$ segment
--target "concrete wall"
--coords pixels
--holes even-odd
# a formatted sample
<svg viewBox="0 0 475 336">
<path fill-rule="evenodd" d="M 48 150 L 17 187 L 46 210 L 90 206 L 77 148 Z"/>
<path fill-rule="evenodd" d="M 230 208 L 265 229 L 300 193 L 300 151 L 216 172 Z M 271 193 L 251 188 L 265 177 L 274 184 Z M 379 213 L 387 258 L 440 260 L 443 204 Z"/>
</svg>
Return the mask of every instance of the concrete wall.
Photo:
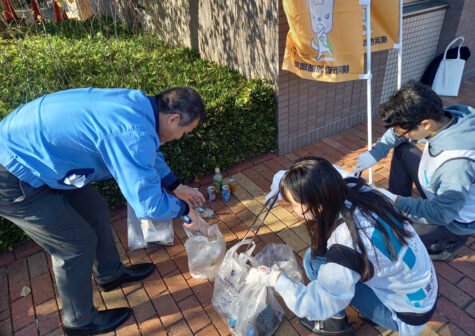
<svg viewBox="0 0 475 336">
<path fill-rule="evenodd" d="M 164 41 L 173 45 L 180 45 L 190 47 L 199 51 L 201 56 L 216 63 L 226 65 L 240 72 L 248 78 L 266 78 L 275 83 L 277 78 L 278 52 L 278 33 L 277 0 L 250 0 L 246 1 L 224 0 L 176 0 L 171 4 L 165 1 L 143 0 L 143 7 L 141 11 L 144 19 L 142 23 L 146 28 L 156 33 Z"/>
</svg>

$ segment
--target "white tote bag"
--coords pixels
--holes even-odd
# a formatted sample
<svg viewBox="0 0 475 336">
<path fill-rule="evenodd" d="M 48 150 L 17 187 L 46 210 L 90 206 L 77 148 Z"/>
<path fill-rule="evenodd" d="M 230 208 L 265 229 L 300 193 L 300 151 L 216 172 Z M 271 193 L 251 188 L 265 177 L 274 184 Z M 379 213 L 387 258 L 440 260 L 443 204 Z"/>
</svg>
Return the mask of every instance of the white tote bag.
<svg viewBox="0 0 475 336">
<path fill-rule="evenodd" d="M 464 37 L 460 36 L 451 41 L 445 50 L 443 58 L 440 63 L 435 76 L 432 86 L 432 90 L 439 95 L 446 96 L 458 96 L 458 93 L 461 82 L 465 62 L 466 61 L 460 58 L 460 49 L 464 41 Z M 459 40 L 461 40 L 460 44 L 458 48 L 457 59 L 446 59 L 447 52 L 452 45 Z"/>
</svg>

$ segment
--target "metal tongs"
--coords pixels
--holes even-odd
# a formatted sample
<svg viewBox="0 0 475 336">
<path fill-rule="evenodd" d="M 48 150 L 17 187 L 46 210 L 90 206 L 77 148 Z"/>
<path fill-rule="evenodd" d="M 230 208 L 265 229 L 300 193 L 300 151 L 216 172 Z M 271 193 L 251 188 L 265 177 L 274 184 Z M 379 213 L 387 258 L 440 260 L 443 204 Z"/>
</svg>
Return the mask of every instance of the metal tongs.
<svg viewBox="0 0 475 336">
<path fill-rule="evenodd" d="M 257 235 L 260 229 L 264 223 L 266 218 L 270 212 L 273 207 L 279 196 L 279 192 L 277 192 L 277 194 L 273 197 L 275 198 L 269 198 L 264 205 L 249 228 L 242 240 L 245 240 L 247 236 L 256 223 L 263 212 L 267 207 L 270 204 L 270 205 L 265 213 L 264 217 L 263 217 L 254 233 L 254 235 L 250 241 L 254 241 L 254 239 Z M 272 199 L 272 203 L 270 203 L 270 202 Z"/>
</svg>

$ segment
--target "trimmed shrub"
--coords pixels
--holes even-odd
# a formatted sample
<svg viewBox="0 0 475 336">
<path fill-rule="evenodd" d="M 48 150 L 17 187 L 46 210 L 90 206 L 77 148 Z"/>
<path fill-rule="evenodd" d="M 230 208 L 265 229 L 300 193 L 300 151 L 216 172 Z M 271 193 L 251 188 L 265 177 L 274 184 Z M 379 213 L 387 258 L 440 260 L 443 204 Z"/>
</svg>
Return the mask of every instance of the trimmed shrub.
<svg viewBox="0 0 475 336">
<path fill-rule="evenodd" d="M 85 21 L 70 21 L 25 27 L 12 31 L 13 39 L 0 39 L 0 118 L 4 117 L 15 108 L 44 94 L 76 87 L 121 87 L 139 89 L 150 95 L 155 94 L 169 87 L 185 85 L 194 87 L 201 93 L 206 105 L 206 117 L 202 125 L 178 141 L 164 145 L 161 149 L 173 172 L 184 182 L 189 182 L 198 175 L 212 172 L 215 167 L 227 168 L 249 157 L 273 150 L 275 146 L 275 101 L 272 88 L 268 82 L 260 80 L 246 80 L 237 72 L 201 59 L 196 51 L 181 47 L 173 48 L 160 41 L 159 37 L 143 32 L 135 32 L 109 18 L 98 17 Z M 0 250 L 25 237 L 20 230 L 7 221 L 0 219 Z M 125 203 L 115 181 L 104 181 L 96 185 L 112 208 Z"/>
</svg>

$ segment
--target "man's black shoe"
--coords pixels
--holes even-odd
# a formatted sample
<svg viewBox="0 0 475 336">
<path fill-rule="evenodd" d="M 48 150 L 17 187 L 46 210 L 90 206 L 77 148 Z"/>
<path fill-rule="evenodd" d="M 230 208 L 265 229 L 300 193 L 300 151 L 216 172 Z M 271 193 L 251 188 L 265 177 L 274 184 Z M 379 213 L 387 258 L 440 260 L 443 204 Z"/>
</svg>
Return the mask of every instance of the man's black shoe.
<svg viewBox="0 0 475 336">
<path fill-rule="evenodd" d="M 138 264 L 127 267 L 125 272 L 118 278 L 108 283 L 102 284 L 98 284 L 102 291 L 108 292 L 113 290 L 117 288 L 124 283 L 138 281 L 144 279 L 152 273 L 154 268 L 154 264 L 150 263 L 141 263 L 143 264 Z"/>
<path fill-rule="evenodd" d="M 326 320 L 320 321 L 311 321 L 305 318 L 299 318 L 300 324 L 313 333 L 320 335 L 351 335 L 354 331 L 346 316 L 343 318 L 330 318 Z"/>
<path fill-rule="evenodd" d="M 69 336 L 92 335 L 96 335 L 106 333 L 111 331 L 117 328 L 127 320 L 131 313 L 131 308 L 116 308 L 114 309 L 99 311 L 99 315 L 96 322 L 80 327 L 63 327 L 65 335 Z"/>
</svg>

